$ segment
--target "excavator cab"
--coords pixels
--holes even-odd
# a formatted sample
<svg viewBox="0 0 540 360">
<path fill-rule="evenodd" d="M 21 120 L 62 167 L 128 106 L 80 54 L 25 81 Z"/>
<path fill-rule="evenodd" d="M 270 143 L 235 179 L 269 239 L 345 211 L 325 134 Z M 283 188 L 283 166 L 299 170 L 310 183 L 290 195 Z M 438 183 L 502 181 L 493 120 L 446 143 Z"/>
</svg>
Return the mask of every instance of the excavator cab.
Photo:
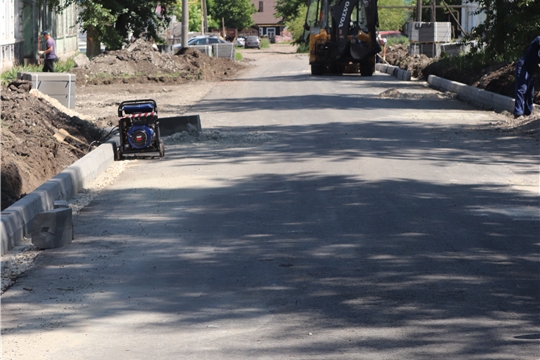
<svg viewBox="0 0 540 360">
<path fill-rule="evenodd" d="M 312 75 L 322 75 L 326 73 L 359 73 L 363 76 L 371 76 L 375 69 L 375 55 L 382 50 L 376 39 L 376 30 L 378 26 L 378 17 L 377 0 L 309 0 L 305 24 L 304 41 L 309 42 L 311 71 Z"/>
</svg>

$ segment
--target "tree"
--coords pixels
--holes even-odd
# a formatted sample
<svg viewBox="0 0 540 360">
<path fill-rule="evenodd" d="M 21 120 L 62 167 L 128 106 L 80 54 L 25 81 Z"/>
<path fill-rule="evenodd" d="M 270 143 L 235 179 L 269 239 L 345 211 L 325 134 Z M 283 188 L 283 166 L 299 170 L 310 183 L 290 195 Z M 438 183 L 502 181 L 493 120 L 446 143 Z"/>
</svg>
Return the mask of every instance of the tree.
<svg viewBox="0 0 540 360">
<path fill-rule="evenodd" d="M 378 0 L 379 9 L 378 7 L 379 17 L 379 30 L 400 30 L 407 21 L 408 17 L 408 10 L 404 8 L 382 8 L 382 6 L 404 6 L 405 0 Z"/>
<path fill-rule="evenodd" d="M 131 32 L 137 37 L 141 35 L 145 37 L 160 40 L 158 33 L 161 28 L 166 27 L 169 21 L 169 9 L 171 9 L 176 1 L 166 0 L 72 0 L 45 0 L 47 4 L 54 7 L 60 12 L 73 3 L 77 3 L 82 10 L 79 15 L 79 21 L 84 31 L 88 31 L 92 32 L 92 36 L 97 41 L 104 43 L 107 48 L 113 50 L 121 48 L 123 43 L 128 40 L 128 34 Z"/>
<path fill-rule="evenodd" d="M 472 35 L 482 43 L 486 45 L 485 50 L 488 57 L 501 60 L 509 61 L 513 61 L 519 58 L 529 44 L 538 34 L 540 26 L 540 1 L 536 0 L 478 0 L 486 15 L 486 21 L 481 25 L 477 27 Z"/>
<path fill-rule="evenodd" d="M 200 1 L 196 3 L 189 3 L 189 31 L 193 31 L 196 32 L 201 31 L 202 21 L 202 13 Z M 172 15 L 175 15 L 177 19 L 180 23 L 182 20 L 182 2 L 178 1 L 175 5 L 172 11 Z"/>
<path fill-rule="evenodd" d="M 276 14 L 278 17 L 282 17 L 284 22 L 292 21 L 299 16 L 299 12 L 302 6 L 306 6 L 306 0 L 277 0 L 275 8 L 276 10 Z M 305 19 L 305 13 L 304 16 Z"/>
<path fill-rule="evenodd" d="M 304 32 L 304 28 L 305 20 L 307 12 L 307 6 L 302 4 L 297 10 L 296 16 L 289 17 L 285 24 L 290 32 L 292 33 L 292 36 L 296 43 L 302 42 Z"/>
<path fill-rule="evenodd" d="M 226 27 L 230 28 L 243 29 L 250 28 L 253 24 L 252 15 L 257 11 L 254 5 L 248 0 L 215 0 L 208 3 L 209 12 L 213 18 L 219 21 L 223 18 Z"/>
</svg>

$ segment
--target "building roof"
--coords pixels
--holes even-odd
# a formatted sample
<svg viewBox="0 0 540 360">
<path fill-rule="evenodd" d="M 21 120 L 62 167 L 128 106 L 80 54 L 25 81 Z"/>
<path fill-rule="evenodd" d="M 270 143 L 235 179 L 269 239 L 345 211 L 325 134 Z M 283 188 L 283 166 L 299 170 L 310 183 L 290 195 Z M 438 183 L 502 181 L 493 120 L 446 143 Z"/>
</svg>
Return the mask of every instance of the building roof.
<svg viewBox="0 0 540 360">
<path fill-rule="evenodd" d="M 258 11 L 252 17 L 256 25 L 266 25 L 277 24 L 281 21 L 281 17 L 277 19 L 274 15 L 276 11 L 275 8 L 276 4 L 276 0 L 251 0 L 251 3 L 253 3 Z M 260 11 L 262 5 L 262 11 Z"/>
</svg>

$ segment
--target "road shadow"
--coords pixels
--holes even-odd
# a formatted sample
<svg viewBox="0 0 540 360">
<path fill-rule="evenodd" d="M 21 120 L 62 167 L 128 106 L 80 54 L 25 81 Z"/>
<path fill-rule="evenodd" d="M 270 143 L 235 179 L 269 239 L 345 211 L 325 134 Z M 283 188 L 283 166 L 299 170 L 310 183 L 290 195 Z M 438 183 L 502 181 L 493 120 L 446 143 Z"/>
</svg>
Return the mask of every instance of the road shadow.
<svg viewBox="0 0 540 360">
<path fill-rule="evenodd" d="M 241 338 L 222 351 L 243 355 L 280 353 L 298 357 L 308 353 L 331 357 L 340 351 L 361 349 L 366 354 L 389 355 L 404 351 L 416 358 L 432 358 L 442 347 L 447 357 L 455 358 L 507 356 L 514 359 L 535 353 L 540 299 L 538 244 L 538 197 L 515 191 L 503 184 L 462 184 L 403 178 L 371 180 L 359 176 L 303 171 L 286 174 L 262 173 L 231 179 L 225 174 L 214 175 L 215 186 L 189 186 L 180 180 L 176 187 L 160 188 L 160 178 L 150 163 L 134 175 L 153 180 L 156 186 L 134 187 L 104 191 L 75 218 L 75 241 L 71 246 L 46 252 L 18 286 L 33 290 L 14 292 L 1 301 L 7 308 L 27 303 L 47 309 L 47 319 L 37 320 L 32 313 L 19 313 L 16 320 L 3 323 L 3 334 L 38 332 L 37 323 L 78 331 L 88 320 L 110 322 L 129 313 L 166 315 L 168 322 L 145 321 L 145 332 L 173 332 L 186 327 L 224 326 L 235 322 L 258 323 L 271 315 L 282 323 L 264 330 L 264 336 L 273 346 L 260 349 Z M 218 160 L 232 165 L 249 164 L 249 156 L 268 163 L 301 162 L 317 157 L 340 163 L 360 156 L 404 160 L 423 156 L 442 167 L 454 162 L 480 163 L 523 161 L 526 168 L 533 166 L 530 154 L 514 142 L 468 140 L 466 133 L 456 134 L 419 125 L 388 121 L 358 124 L 338 123 L 315 126 L 277 128 L 279 142 L 262 146 L 215 148 L 208 146 L 192 147 L 190 154 L 180 145 L 168 147 L 166 160 L 186 175 Z M 322 334 L 346 328 L 363 335 L 352 336 L 346 345 L 326 338 L 308 345 L 278 345 L 287 337 L 299 335 L 298 323 Z M 42 300 L 49 283 L 61 290 L 57 298 Z M 57 308 L 62 304 L 83 303 L 75 315 Z M 453 149 L 444 141 L 449 136 L 460 136 Z M 181 159 L 188 157 L 196 161 L 184 165 Z M 378 336 L 367 336 L 365 331 L 377 331 Z"/>
</svg>

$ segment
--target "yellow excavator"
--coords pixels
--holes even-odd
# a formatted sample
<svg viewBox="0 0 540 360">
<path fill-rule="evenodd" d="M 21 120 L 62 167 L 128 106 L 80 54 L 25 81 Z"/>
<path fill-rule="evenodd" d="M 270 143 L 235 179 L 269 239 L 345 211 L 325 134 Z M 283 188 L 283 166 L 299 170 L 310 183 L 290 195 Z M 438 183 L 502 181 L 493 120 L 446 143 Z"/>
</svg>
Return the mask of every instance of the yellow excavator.
<svg viewBox="0 0 540 360">
<path fill-rule="evenodd" d="M 345 73 L 359 73 L 363 76 L 371 76 L 375 70 L 376 54 L 382 50 L 376 38 L 376 33 L 378 26 L 378 17 L 377 0 L 308 0 L 308 9 L 304 26 L 304 41 L 309 42 L 310 55 L 309 59 L 312 75 L 322 75 L 326 73 L 340 74 Z"/>
</svg>

